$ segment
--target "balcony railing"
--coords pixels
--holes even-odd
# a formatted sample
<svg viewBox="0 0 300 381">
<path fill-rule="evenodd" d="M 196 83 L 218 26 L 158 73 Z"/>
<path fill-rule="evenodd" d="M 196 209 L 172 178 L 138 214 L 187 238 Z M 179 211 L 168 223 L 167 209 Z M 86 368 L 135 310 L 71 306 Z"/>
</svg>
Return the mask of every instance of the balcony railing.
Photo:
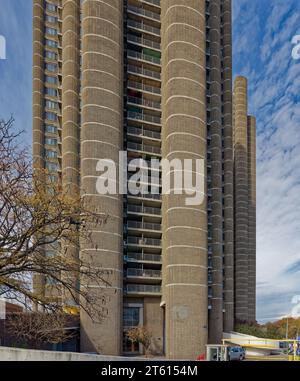
<svg viewBox="0 0 300 381">
<path fill-rule="evenodd" d="M 161 63 L 161 59 L 157 57 L 152 56 L 150 55 L 137 52 L 136 52 L 132 50 L 128 50 L 127 52 L 127 56 L 130 58 L 135 58 L 139 60 L 145 61 L 158 65 L 162 64 Z"/>
<path fill-rule="evenodd" d="M 154 131 L 147 130 L 142 128 L 138 128 L 129 126 L 127 128 L 127 133 L 130 134 L 138 136 L 143 136 L 151 138 L 160 140 L 161 138 L 161 133 Z"/>
<path fill-rule="evenodd" d="M 127 99 L 128 103 L 131 103 L 143 106 L 154 109 L 161 110 L 161 103 L 149 100 L 144 98 L 141 98 L 130 96 L 129 95 Z"/>
<path fill-rule="evenodd" d="M 137 205 L 128 204 L 127 207 L 128 212 L 137 213 L 148 214 L 159 215 L 157 216 L 161 215 L 161 208 L 149 207 Z"/>
<path fill-rule="evenodd" d="M 143 121 L 156 124 L 161 124 L 161 118 L 159 117 L 143 113 L 129 111 L 127 117 L 128 115 L 128 119 L 132 119 L 136 120 Z"/>
<path fill-rule="evenodd" d="M 155 294 L 160 294 L 161 292 L 161 286 L 151 285 L 131 285 L 131 284 L 126 286 L 125 291 L 127 293 L 143 293 L 150 294 L 148 293 Z"/>
<path fill-rule="evenodd" d="M 161 3 L 161 0 L 142 0 L 142 2 L 147 3 L 160 7 Z"/>
<path fill-rule="evenodd" d="M 131 150 L 138 151 L 146 152 L 152 154 L 161 155 L 161 151 L 160 147 L 156 147 L 144 144 L 140 144 L 131 142 L 128 142 L 127 145 L 127 149 Z"/>
<path fill-rule="evenodd" d="M 161 48 L 161 44 L 155 41 L 150 40 L 148 39 L 142 38 L 135 36 L 129 34 L 128 36 L 127 34 L 127 41 L 130 42 L 145 46 L 155 49 L 160 50 Z"/>
<path fill-rule="evenodd" d="M 158 201 L 161 201 L 161 194 L 137 194 L 139 195 L 135 195 L 134 197 L 141 198 L 150 199 Z"/>
<path fill-rule="evenodd" d="M 146 24 L 142 22 L 139 22 L 132 20 L 129 19 L 127 23 L 128 26 L 133 28 L 138 29 L 154 34 L 158 36 L 160 36 L 161 33 L 159 28 L 153 27 Z"/>
<path fill-rule="evenodd" d="M 141 67 L 133 65 L 128 65 L 127 70 L 128 72 L 136 74 L 140 74 L 145 76 L 161 80 L 161 73 L 156 71 L 151 70 Z"/>
<path fill-rule="evenodd" d="M 145 269 L 136 269 L 128 268 L 126 274 L 129 277 L 140 277 L 157 278 L 161 278 L 161 271 L 157 270 Z"/>
<path fill-rule="evenodd" d="M 150 11 L 147 10 L 142 8 L 138 8 L 134 6 L 130 5 L 129 4 L 127 10 L 133 13 L 147 17 L 155 20 L 160 21 L 160 14 Z"/>
<path fill-rule="evenodd" d="M 152 177 L 148 176 L 147 172 L 149 172 L 146 169 L 144 173 L 143 173 L 138 181 L 136 179 L 132 179 L 132 176 L 136 173 L 132 173 L 134 172 L 128 174 L 127 179 L 129 183 L 132 182 L 136 185 L 136 183 L 144 184 L 146 187 L 146 189 L 153 184 L 158 185 L 156 186 L 162 185 L 162 181 L 158 176 L 154 177 L 154 176 Z"/>
<path fill-rule="evenodd" d="M 161 231 L 161 225 L 156 223 L 151 223 L 135 221 L 128 221 L 127 224 L 128 228 L 135 229 L 140 229 L 157 231 Z"/>
<path fill-rule="evenodd" d="M 142 261 L 149 262 L 153 262 L 160 263 L 162 262 L 162 258 L 161 255 L 144 253 L 138 253 L 128 252 L 126 256 L 128 261 L 139 261 L 144 262 Z"/>
<path fill-rule="evenodd" d="M 128 236 L 127 239 L 127 244 L 130 244 L 142 246 L 146 246 L 161 247 L 161 239 L 147 238 L 138 237 Z"/>
<path fill-rule="evenodd" d="M 160 87 L 156 87 L 143 84 L 143 83 L 132 81 L 128 81 L 127 83 L 128 87 L 129 87 L 143 91 L 160 95 L 161 93 L 161 89 Z"/>
</svg>

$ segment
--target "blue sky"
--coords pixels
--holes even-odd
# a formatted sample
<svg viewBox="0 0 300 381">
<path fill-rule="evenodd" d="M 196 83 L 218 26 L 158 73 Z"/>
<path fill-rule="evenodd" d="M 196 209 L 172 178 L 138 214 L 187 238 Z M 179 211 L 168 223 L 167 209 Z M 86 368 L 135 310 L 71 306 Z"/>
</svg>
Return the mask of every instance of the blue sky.
<svg viewBox="0 0 300 381">
<path fill-rule="evenodd" d="M 258 121 L 257 199 L 257 245 L 258 317 L 260 321 L 272 320 L 287 314 L 291 314 L 293 308 L 292 299 L 295 295 L 300 295 L 300 106 L 300 61 L 293 61 L 291 55 L 292 47 L 291 40 L 293 36 L 300 33 L 300 0 L 233 0 L 234 16 L 234 73 L 245 75 L 249 78 L 249 112 L 255 115 Z M 0 118 L 6 118 L 13 114 L 16 120 L 16 128 L 25 129 L 28 144 L 31 144 L 31 79 L 32 33 L 31 0 L 0 0 L 0 35 L 5 35 L 7 42 L 7 61 L 0 61 Z"/>
</svg>

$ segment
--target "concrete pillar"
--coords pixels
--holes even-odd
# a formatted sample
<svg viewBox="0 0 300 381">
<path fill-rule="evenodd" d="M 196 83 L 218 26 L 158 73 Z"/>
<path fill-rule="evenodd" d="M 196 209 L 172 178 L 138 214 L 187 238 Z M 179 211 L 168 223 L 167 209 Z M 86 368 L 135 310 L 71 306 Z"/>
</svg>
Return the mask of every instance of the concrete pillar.
<svg viewBox="0 0 300 381">
<path fill-rule="evenodd" d="M 248 318 L 250 322 L 256 321 L 256 121 L 255 117 L 249 116 L 248 119 L 248 171 L 249 193 L 248 203 L 249 213 L 249 249 L 248 253 L 249 257 L 248 268 L 249 275 L 248 284 Z"/>
<path fill-rule="evenodd" d="M 212 248 L 212 286 L 211 308 L 209 311 L 209 343 L 221 343 L 223 330 L 223 235 L 222 194 L 222 115 L 221 92 L 221 66 L 220 11 L 221 9 L 220 0 L 211 0 L 209 3 L 209 39 L 210 53 L 209 57 L 210 79 L 210 124 L 211 146 L 211 220 L 212 240 L 211 244 Z"/>
<path fill-rule="evenodd" d="M 34 169 L 39 169 L 44 168 L 44 94 L 44 0 L 33 0 L 33 161 Z"/>
<path fill-rule="evenodd" d="M 90 224 L 91 238 L 81 244 L 81 259 L 90 261 L 93 265 L 107 271 L 109 286 L 102 285 L 90 285 L 90 296 L 105 296 L 104 309 L 107 313 L 107 317 L 102 321 L 92 321 L 82 309 L 81 314 L 81 351 L 98 352 L 109 355 L 117 355 L 121 354 L 122 329 L 123 240 L 123 197 L 119 195 L 99 195 L 96 189 L 96 182 L 100 173 L 96 171 L 97 162 L 101 159 L 108 159 L 118 163 L 119 152 L 123 146 L 123 0 L 84 0 L 82 4 L 82 108 L 81 131 L 81 184 L 82 194 L 88 207 L 109 218 L 106 224 Z"/>
<path fill-rule="evenodd" d="M 32 128 L 33 150 L 33 168 L 35 173 L 44 169 L 45 165 L 44 158 L 44 108 L 45 104 L 44 99 L 44 31 L 45 27 L 44 18 L 44 0 L 33 0 L 33 96 L 32 100 L 33 104 L 33 124 Z M 41 295 L 44 295 L 45 289 L 45 281 L 44 276 L 35 274 L 33 278 L 33 286 L 36 292 Z"/>
<path fill-rule="evenodd" d="M 236 78 L 234 86 L 234 155 L 235 177 L 235 319 L 242 321 L 248 321 L 248 196 L 248 148 L 247 117 L 247 79 L 240 76 Z"/>
<path fill-rule="evenodd" d="M 163 103 L 162 107 L 163 125 L 163 157 L 168 160 L 177 159 L 206 159 L 207 150 L 206 115 L 206 65 L 205 0 L 163 0 L 161 4 L 162 10 L 162 52 L 163 60 L 162 71 L 163 75 L 162 82 Z M 206 199 L 201 205 L 191 206 L 186 205 L 186 195 L 176 195 L 172 193 L 163 197 L 165 215 L 163 216 L 164 289 L 166 317 L 166 354 L 169 359 L 195 359 L 197 355 L 204 352 L 207 339 L 207 213 Z"/>
<path fill-rule="evenodd" d="M 75 197 L 79 195 L 80 180 L 79 176 L 80 170 L 80 107 L 80 100 L 79 96 L 80 92 L 80 0 L 63 0 L 62 5 L 62 103 L 62 184 L 65 194 L 71 197 Z M 78 262 L 79 256 L 79 238 L 76 240 L 76 228 L 74 225 L 74 239 L 66 244 L 62 242 L 63 252 L 70 260 Z M 64 296 L 64 302 L 68 305 L 78 304 L 78 300 L 68 294 Z M 70 277 L 75 290 L 78 286 L 79 279 L 73 274 L 63 274 L 63 276 Z"/>
<path fill-rule="evenodd" d="M 224 165 L 224 262 L 224 310 L 225 308 L 223 327 L 224 331 L 227 332 L 234 330 L 234 208 L 233 210 L 234 203 L 233 196 L 234 192 L 233 179 L 233 131 L 232 124 L 233 120 L 232 115 L 232 11 L 231 0 L 223 0 L 223 125 L 224 131 L 223 135 L 224 153 L 223 161 Z"/>
</svg>

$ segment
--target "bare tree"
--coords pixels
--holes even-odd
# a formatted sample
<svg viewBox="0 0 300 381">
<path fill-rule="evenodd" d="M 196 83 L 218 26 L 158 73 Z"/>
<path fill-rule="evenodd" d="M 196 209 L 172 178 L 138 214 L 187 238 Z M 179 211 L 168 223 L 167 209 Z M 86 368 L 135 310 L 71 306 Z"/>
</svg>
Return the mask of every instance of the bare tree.
<svg viewBox="0 0 300 381">
<path fill-rule="evenodd" d="M 6 329 L 13 339 L 19 343 L 26 344 L 35 348 L 38 348 L 45 344 L 57 344 L 66 342 L 76 336 L 72 326 L 72 320 L 69 315 L 62 313 L 43 313 L 39 312 L 31 313 L 24 313 L 16 313 L 8 315 L 6 322 Z"/>
<path fill-rule="evenodd" d="M 151 354 L 150 348 L 152 343 L 152 335 L 145 327 L 141 326 L 137 327 L 136 327 L 129 329 L 126 333 L 126 335 L 131 342 L 135 344 L 140 344 L 143 346 L 144 350 L 146 356 Z"/>
<path fill-rule="evenodd" d="M 7 122 L 0 121 L 0 295 L 12 300 L 16 300 L 27 307 L 38 306 L 41 311 L 56 312 L 74 305 L 78 305 L 88 313 L 90 317 L 99 321 L 107 316 L 105 289 L 110 283 L 110 272 L 93 266 L 88 260 L 84 262 L 79 259 L 66 255 L 66 247 L 78 245 L 79 240 L 86 242 L 91 239 L 88 226 L 105 224 L 108 217 L 89 209 L 78 194 L 71 195 L 63 190 L 59 183 L 51 181 L 51 177 L 45 170 L 33 171 L 29 153 L 20 143 L 21 132 L 14 132 L 12 119 Z M 89 292 L 90 285 L 94 286 L 101 285 L 102 293 L 96 295 Z M 68 302 L 63 306 L 63 295 L 68 295 Z M 81 279 L 80 289 L 78 285 L 78 279 Z M 35 279 L 35 288 L 31 285 Z"/>
</svg>

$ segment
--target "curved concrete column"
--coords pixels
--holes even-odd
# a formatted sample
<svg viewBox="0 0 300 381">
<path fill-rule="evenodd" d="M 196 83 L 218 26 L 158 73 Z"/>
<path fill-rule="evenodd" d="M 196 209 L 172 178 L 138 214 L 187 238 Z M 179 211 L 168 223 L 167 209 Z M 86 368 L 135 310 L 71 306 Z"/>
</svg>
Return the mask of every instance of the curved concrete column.
<svg viewBox="0 0 300 381">
<path fill-rule="evenodd" d="M 64 192 L 71 197 L 76 197 L 79 193 L 80 180 L 79 176 L 80 138 L 80 100 L 79 96 L 80 92 L 80 0 L 63 0 L 62 3 L 62 184 Z M 77 242 L 73 242 L 66 245 L 62 242 L 64 254 L 71 260 L 78 261 L 79 257 L 79 238 Z M 67 305 L 78 304 L 78 300 L 74 300 L 70 295 L 64 295 L 64 301 Z M 75 289 L 78 285 L 79 279 L 72 275 L 72 281 Z M 71 274 L 65 274 L 66 277 Z"/>
<path fill-rule="evenodd" d="M 252 116 L 248 116 L 248 163 L 249 195 L 249 206 L 248 204 L 249 212 L 249 250 L 248 254 L 249 256 L 248 269 L 249 273 L 248 288 L 248 318 L 250 322 L 256 322 L 256 118 Z"/>
<path fill-rule="evenodd" d="M 234 90 L 234 154 L 235 176 L 235 315 L 237 320 L 248 321 L 248 145 L 247 122 L 247 79 L 240 76 L 235 79 Z"/>
<path fill-rule="evenodd" d="M 34 169 L 39 169 L 44 168 L 44 94 L 44 18 L 44 0 L 34 0 L 33 3 L 33 161 Z"/>
<path fill-rule="evenodd" d="M 233 331 L 234 327 L 234 208 L 233 210 L 234 203 L 233 196 L 234 192 L 233 181 L 233 130 L 232 125 L 233 121 L 232 114 L 232 9 L 231 0 L 223 0 L 223 127 L 224 131 L 223 135 L 224 153 L 224 223 L 224 268 L 225 272 L 224 277 L 224 307 L 225 311 L 224 315 L 223 330 L 227 332 Z"/>
<path fill-rule="evenodd" d="M 44 20 L 45 16 L 44 11 L 44 0 L 34 0 L 33 3 L 33 96 L 32 100 L 33 104 L 33 124 L 32 128 L 33 150 L 33 170 L 36 172 L 44 169 L 45 165 L 44 156 L 44 141 L 45 137 L 44 130 L 44 104 L 45 106 L 44 97 L 44 33 L 45 25 Z M 38 294 L 44 295 L 45 289 L 45 281 L 44 276 L 38 275 L 34 275 L 33 280 L 33 287 Z"/>
<path fill-rule="evenodd" d="M 117 0 L 84 0 L 82 4 L 82 99 L 81 134 L 81 186 L 84 199 L 88 206 L 104 216 L 109 216 L 106 225 L 90 225 L 91 241 L 81 243 L 81 258 L 91 262 L 95 266 L 99 266 L 108 272 L 109 287 L 99 285 L 90 288 L 91 295 L 105 295 L 105 306 L 108 315 L 102 322 L 92 321 L 83 310 L 81 316 L 81 347 L 83 351 L 95 351 L 110 355 L 117 355 L 121 354 L 122 331 L 123 247 L 123 197 L 118 195 L 98 195 L 96 188 L 96 181 L 100 174 L 96 170 L 97 162 L 101 159 L 108 159 L 118 163 L 119 152 L 123 146 L 123 1 Z"/>
<path fill-rule="evenodd" d="M 163 121 L 163 157 L 168 160 L 179 159 L 206 159 L 207 150 L 206 145 L 206 66 L 205 47 L 206 43 L 205 24 L 205 0 L 163 0 L 161 4 L 162 10 L 162 36 L 163 76 L 162 81 L 163 103 L 162 107 Z M 164 267 L 164 293 L 166 305 L 166 356 L 172 359 L 195 359 L 197 355 L 205 351 L 207 340 L 207 225 L 206 199 L 201 205 L 191 206 L 186 205 L 186 195 L 176 195 L 172 193 L 163 197 L 164 209 L 163 223 L 164 227 L 163 245 Z"/>
<path fill-rule="evenodd" d="M 212 291 L 211 302 L 211 308 L 209 311 L 209 342 L 214 344 L 221 343 L 223 330 L 223 246 L 222 183 L 222 121 L 221 76 L 221 36 L 220 13 L 221 7 L 220 0 L 211 0 L 209 3 L 209 37 L 210 53 L 209 57 L 210 79 L 210 129 L 211 143 L 210 147 L 211 153 L 211 158 L 210 162 L 211 166 L 211 231 L 212 239 L 211 243 L 212 253 L 212 282 L 211 287 Z"/>
</svg>

